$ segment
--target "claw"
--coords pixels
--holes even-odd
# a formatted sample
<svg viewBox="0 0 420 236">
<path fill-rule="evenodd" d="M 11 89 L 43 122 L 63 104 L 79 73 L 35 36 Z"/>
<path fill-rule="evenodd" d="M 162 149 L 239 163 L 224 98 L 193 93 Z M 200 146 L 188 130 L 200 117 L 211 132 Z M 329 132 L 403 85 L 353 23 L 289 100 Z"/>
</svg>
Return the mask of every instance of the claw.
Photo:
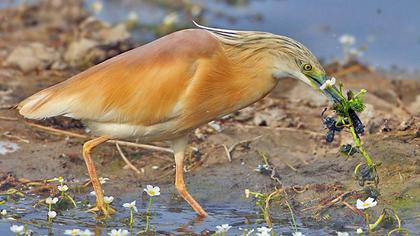
<svg viewBox="0 0 420 236">
<path fill-rule="evenodd" d="M 88 210 L 87 212 L 98 214 L 96 213 L 99 212 L 103 214 L 104 216 L 109 217 L 111 215 L 116 213 L 116 210 L 109 205 L 107 204 L 103 204 L 105 205 L 97 205 L 94 207 Z"/>
</svg>

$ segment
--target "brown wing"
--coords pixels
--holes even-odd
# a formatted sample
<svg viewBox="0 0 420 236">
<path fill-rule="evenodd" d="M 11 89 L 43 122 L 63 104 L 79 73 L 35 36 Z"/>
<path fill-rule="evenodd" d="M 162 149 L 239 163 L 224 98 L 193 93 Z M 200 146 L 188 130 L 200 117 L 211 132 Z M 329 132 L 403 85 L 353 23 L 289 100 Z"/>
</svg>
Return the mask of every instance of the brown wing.
<svg viewBox="0 0 420 236">
<path fill-rule="evenodd" d="M 188 90 L 191 82 L 196 72 L 199 62 L 210 58 L 216 53 L 222 50 L 219 42 L 205 30 L 185 30 L 173 33 L 150 43 L 117 56 L 91 68 L 63 82 L 39 92 L 21 102 L 18 107 L 22 115 L 29 118 L 38 119 L 60 115 L 64 115 L 79 119 L 102 122 L 129 123 L 147 125 L 158 123 L 168 120 L 180 115 L 182 108 L 180 101 Z"/>
</svg>

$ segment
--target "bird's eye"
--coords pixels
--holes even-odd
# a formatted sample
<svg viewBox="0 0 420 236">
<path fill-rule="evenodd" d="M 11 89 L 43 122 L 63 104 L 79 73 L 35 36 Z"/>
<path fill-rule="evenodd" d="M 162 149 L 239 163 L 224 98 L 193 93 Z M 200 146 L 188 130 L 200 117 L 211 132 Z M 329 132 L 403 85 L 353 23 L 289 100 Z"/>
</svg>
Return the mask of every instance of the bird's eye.
<svg viewBox="0 0 420 236">
<path fill-rule="evenodd" d="M 312 70 L 312 66 L 309 64 L 305 64 L 304 63 L 303 68 L 305 71 L 308 71 Z"/>
</svg>

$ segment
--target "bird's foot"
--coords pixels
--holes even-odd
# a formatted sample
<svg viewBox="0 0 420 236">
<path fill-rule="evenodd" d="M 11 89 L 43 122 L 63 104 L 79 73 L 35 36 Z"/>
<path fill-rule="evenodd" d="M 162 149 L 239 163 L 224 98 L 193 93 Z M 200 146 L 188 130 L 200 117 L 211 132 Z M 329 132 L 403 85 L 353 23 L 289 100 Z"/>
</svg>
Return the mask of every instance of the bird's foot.
<svg viewBox="0 0 420 236">
<path fill-rule="evenodd" d="M 88 210 L 87 212 L 98 214 L 98 213 L 104 215 L 105 217 L 109 217 L 111 215 L 116 213 L 116 210 L 109 205 L 107 204 L 97 204 L 96 206 Z"/>
</svg>

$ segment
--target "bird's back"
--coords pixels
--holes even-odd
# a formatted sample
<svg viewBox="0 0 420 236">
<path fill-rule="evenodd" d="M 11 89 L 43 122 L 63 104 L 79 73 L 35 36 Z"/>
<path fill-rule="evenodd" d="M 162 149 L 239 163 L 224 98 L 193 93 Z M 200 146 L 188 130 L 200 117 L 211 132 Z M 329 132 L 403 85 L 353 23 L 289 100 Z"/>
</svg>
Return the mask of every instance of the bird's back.
<svg viewBox="0 0 420 236">
<path fill-rule="evenodd" d="M 62 115 L 82 120 L 103 134 L 119 137 L 152 135 L 153 139 L 168 138 L 182 134 L 222 115 L 227 114 L 255 102 L 269 92 L 275 85 L 270 75 L 262 73 L 254 64 L 246 64 L 242 61 L 234 61 L 226 55 L 224 45 L 213 35 L 206 30 L 198 29 L 190 29 L 173 33 L 140 47 L 119 55 L 89 69 L 63 82 L 39 92 L 18 104 L 19 113 L 28 118 L 37 119 Z"/>
<path fill-rule="evenodd" d="M 103 122 L 126 122 L 146 125 L 161 122 L 177 114 L 171 114 L 175 105 L 187 88 L 188 83 L 194 75 L 197 61 L 209 58 L 219 50 L 219 44 L 210 34 L 203 30 L 183 30 L 166 36 L 150 43 L 119 55 L 93 67 L 61 83 L 43 90 L 22 101 L 18 106 L 20 113 L 27 118 L 38 119 L 62 115 L 84 120 Z"/>
</svg>

